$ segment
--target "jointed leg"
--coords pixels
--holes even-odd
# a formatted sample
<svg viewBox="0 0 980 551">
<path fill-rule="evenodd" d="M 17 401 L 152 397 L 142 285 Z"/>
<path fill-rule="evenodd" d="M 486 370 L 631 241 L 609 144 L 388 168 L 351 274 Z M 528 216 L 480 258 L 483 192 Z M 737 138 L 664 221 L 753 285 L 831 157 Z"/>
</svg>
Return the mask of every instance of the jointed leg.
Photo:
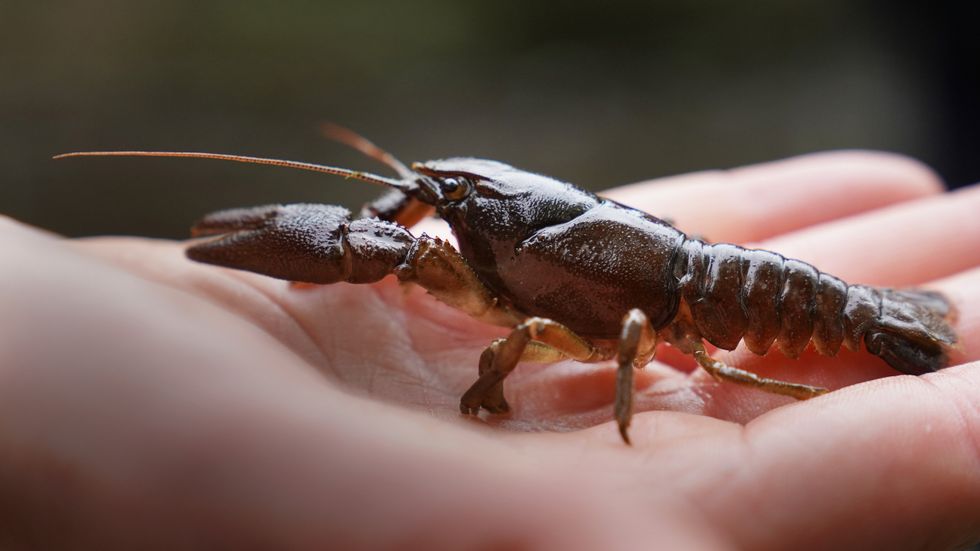
<svg viewBox="0 0 980 551">
<path fill-rule="evenodd" d="M 807 385 L 764 378 L 747 371 L 731 367 L 709 356 L 702 344 L 699 342 L 693 345 L 693 354 L 699 365 L 715 378 L 720 381 L 727 381 L 746 386 L 754 387 L 767 392 L 788 396 L 801 400 L 808 399 L 826 393 L 827 389 Z"/>
<path fill-rule="evenodd" d="M 555 362 L 568 358 L 580 361 L 589 361 L 597 354 L 596 349 L 589 343 L 559 323 L 544 318 L 530 318 L 517 326 L 507 338 L 495 341 L 481 354 L 478 380 L 464 393 L 460 403 L 460 411 L 465 414 L 477 414 L 482 407 L 493 413 L 507 412 L 509 408 L 503 396 L 503 381 L 520 361 Z"/>
<path fill-rule="evenodd" d="M 621 436 L 626 443 L 631 444 L 627 430 L 630 424 L 633 411 L 633 373 L 634 369 L 643 367 L 652 359 L 656 351 L 657 337 L 645 314 L 640 309 L 633 309 L 624 318 L 619 342 L 617 379 L 614 412 Z"/>
<path fill-rule="evenodd" d="M 489 323 L 510 326 L 517 325 L 507 338 L 494 341 L 481 355 L 478 379 L 461 399 L 460 410 L 466 414 L 476 414 L 482 407 L 493 413 L 506 412 L 508 407 L 503 395 L 502 381 L 520 361 L 555 362 L 568 358 L 584 361 L 596 355 L 592 345 L 561 324 L 542 318 L 532 318 L 522 321 L 517 313 L 499 304 L 489 289 L 485 287 L 460 254 L 446 242 L 423 235 L 417 239 L 405 260 L 395 271 L 401 281 L 418 284 L 441 301 Z"/>
<path fill-rule="evenodd" d="M 442 302 L 460 310 L 479 320 L 496 325 L 511 326 L 521 321 L 522 317 L 499 304 L 496 297 L 492 293 L 480 280 L 462 256 L 448 243 L 438 238 L 432 238 L 424 234 L 414 242 L 403 263 L 393 270 L 401 282 L 418 284 Z"/>
</svg>

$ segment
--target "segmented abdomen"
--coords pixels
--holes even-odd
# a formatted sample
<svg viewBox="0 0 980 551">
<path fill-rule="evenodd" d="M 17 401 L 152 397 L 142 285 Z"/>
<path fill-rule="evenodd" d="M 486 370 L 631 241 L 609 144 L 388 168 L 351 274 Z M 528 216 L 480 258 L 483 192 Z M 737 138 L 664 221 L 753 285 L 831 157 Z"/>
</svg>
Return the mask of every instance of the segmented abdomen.
<svg viewBox="0 0 980 551">
<path fill-rule="evenodd" d="M 688 240 L 683 243 L 674 263 L 674 272 L 682 298 L 689 308 L 701 337 L 723 349 L 734 349 L 742 338 L 750 350 L 763 355 L 775 342 L 788 357 L 797 357 L 811 340 L 822 354 L 835 355 L 843 343 L 853 349 L 858 346 L 865 329 L 877 314 L 875 289 L 862 286 L 849 286 L 838 278 L 821 272 L 809 264 L 765 250 L 749 250 L 730 244 L 708 244 L 695 240 Z M 849 294 L 853 294 L 857 308 L 847 308 Z"/>
</svg>

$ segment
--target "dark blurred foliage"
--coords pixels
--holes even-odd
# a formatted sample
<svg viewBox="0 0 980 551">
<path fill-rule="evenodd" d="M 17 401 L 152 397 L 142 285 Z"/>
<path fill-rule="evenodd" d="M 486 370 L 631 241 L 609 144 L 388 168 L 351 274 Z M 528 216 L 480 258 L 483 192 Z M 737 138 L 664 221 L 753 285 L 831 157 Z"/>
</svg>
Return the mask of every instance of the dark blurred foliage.
<svg viewBox="0 0 980 551">
<path fill-rule="evenodd" d="M 204 161 L 163 159 L 83 159 L 52 162 L 49 155 L 70 150 L 134 148 L 199 150 L 273 156 L 381 171 L 385 170 L 318 135 L 315 123 L 328 119 L 354 128 L 408 161 L 459 155 L 490 157 L 596 189 L 686 171 L 733 166 L 833 148 L 872 148 L 901 152 L 931 163 L 953 186 L 980 180 L 977 2 L 817 0 L 738 2 L 677 1 L 640 3 L 623 0 L 550 3 L 452 0 L 331 2 L 310 0 L 17 2 L 0 3 L 0 212 L 67 234 L 126 233 L 179 237 L 196 216 L 215 208 L 272 202 L 325 201 L 356 207 L 379 191 L 371 186 L 320 175 Z"/>
</svg>

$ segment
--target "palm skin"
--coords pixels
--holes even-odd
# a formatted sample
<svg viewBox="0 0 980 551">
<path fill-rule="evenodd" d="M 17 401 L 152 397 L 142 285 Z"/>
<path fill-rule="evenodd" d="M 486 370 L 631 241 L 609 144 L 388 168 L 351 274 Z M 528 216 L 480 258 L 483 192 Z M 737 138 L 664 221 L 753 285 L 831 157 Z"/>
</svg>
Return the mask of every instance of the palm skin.
<svg viewBox="0 0 980 551">
<path fill-rule="evenodd" d="M 390 279 L 374 285 L 298 288 L 265 277 L 190 263 L 181 244 L 120 237 L 65 242 L 9 222 L 0 225 L 0 245 L 8 260 L 0 269 L 0 521 L 0 541 L 10 548 L 82 547 L 238 548 L 619 549 L 947 548 L 980 538 L 980 367 L 977 363 L 980 301 L 980 189 L 940 197 L 934 175 L 913 162 L 888 156 L 850 153 L 817 155 L 721 174 L 700 174 L 613 190 L 608 196 L 676 219 L 681 228 L 721 241 L 753 243 L 805 260 L 848 281 L 895 286 L 926 284 L 947 293 L 961 311 L 957 327 L 963 343 L 950 368 L 922 378 L 898 376 L 880 360 L 862 352 L 788 360 L 776 352 L 761 358 L 741 349 L 718 357 L 759 374 L 843 390 L 803 403 L 715 382 L 669 348 L 638 375 L 632 447 L 623 445 L 611 420 L 614 372 L 611 365 L 521 365 L 505 385 L 512 413 L 479 421 L 458 415 L 458 396 L 474 379 L 481 349 L 506 330 L 480 324 L 413 289 L 405 291 Z"/>
</svg>

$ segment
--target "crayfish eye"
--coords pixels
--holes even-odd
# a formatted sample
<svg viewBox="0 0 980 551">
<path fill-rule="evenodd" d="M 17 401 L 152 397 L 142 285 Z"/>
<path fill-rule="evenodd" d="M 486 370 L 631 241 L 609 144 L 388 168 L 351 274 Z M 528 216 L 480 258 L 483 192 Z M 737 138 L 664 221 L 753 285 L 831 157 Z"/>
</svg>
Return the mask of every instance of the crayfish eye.
<svg viewBox="0 0 980 551">
<path fill-rule="evenodd" d="M 453 201 L 462 199 L 470 192 L 470 184 L 465 178 L 451 177 L 450 178 L 446 178 L 441 181 L 441 192 L 446 199 Z"/>
</svg>

